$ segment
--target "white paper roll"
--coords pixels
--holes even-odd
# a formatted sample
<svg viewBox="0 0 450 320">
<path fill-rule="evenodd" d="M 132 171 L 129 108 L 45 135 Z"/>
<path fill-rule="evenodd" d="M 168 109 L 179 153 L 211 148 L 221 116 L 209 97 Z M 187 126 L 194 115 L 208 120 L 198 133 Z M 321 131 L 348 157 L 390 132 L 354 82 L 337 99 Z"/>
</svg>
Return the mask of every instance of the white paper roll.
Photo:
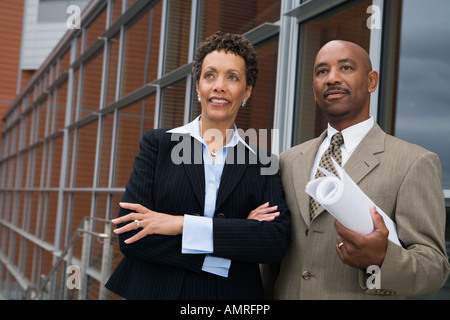
<svg viewBox="0 0 450 320">
<path fill-rule="evenodd" d="M 389 235 L 388 239 L 401 246 L 400 242 L 397 235 L 395 223 L 369 198 L 337 163 L 333 160 L 334 164 L 341 179 L 335 176 L 324 169 L 320 168 L 326 176 L 312 180 L 306 185 L 306 192 L 318 202 L 326 210 L 344 226 L 349 229 L 365 235 L 371 233 L 374 229 L 372 218 L 370 214 L 370 207 L 376 206 L 377 212 L 381 214 L 389 231 Z"/>
</svg>

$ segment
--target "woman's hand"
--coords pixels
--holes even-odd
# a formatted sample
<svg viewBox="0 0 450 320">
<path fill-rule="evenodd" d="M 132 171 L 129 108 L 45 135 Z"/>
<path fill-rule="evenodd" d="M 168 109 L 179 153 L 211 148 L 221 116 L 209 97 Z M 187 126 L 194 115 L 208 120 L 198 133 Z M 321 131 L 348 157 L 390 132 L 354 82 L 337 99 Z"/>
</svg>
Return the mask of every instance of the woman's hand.
<svg viewBox="0 0 450 320">
<path fill-rule="evenodd" d="M 267 202 L 251 211 L 247 219 L 252 219 L 260 221 L 272 221 L 277 217 L 279 216 L 280 212 L 274 211 L 278 209 L 278 206 L 275 206 L 269 207 L 269 202 Z"/>
<path fill-rule="evenodd" d="M 121 202 L 119 204 L 122 208 L 132 210 L 133 212 L 121 217 L 111 220 L 115 225 L 129 221 L 134 221 L 124 226 L 114 230 L 114 233 L 119 234 L 133 230 L 142 229 L 138 233 L 124 241 L 127 244 L 132 243 L 150 234 L 171 235 L 177 235 L 182 233 L 184 217 L 161 213 L 153 211 L 139 204 Z"/>
</svg>

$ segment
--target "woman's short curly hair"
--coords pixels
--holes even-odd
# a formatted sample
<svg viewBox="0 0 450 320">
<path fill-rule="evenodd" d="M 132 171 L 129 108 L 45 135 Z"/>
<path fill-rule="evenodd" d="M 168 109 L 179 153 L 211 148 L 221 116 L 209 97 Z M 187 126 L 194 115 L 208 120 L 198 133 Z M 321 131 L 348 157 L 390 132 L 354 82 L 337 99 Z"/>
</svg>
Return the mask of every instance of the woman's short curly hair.
<svg viewBox="0 0 450 320">
<path fill-rule="evenodd" d="M 194 79 L 197 83 L 200 79 L 203 61 L 207 54 L 217 50 L 218 51 L 223 50 L 226 52 L 231 52 L 243 58 L 246 66 L 246 84 L 254 87 L 256 83 L 258 72 L 258 60 L 256 51 L 252 44 L 244 37 L 238 34 L 224 33 L 218 31 L 203 42 L 198 46 L 193 63 L 192 71 Z"/>
</svg>

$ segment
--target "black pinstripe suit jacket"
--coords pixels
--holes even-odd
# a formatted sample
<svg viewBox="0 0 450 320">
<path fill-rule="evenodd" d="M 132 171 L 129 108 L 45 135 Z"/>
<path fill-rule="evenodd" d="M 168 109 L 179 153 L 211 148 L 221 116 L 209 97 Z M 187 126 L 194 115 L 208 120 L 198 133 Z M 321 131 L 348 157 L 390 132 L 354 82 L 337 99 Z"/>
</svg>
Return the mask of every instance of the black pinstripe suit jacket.
<svg viewBox="0 0 450 320">
<path fill-rule="evenodd" d="M 181 254 L 181 235 L 177 236 L 149 235 L 133 244 L 128 245 L 122 242 L 137 231 L 131 231 L 119 236 L 120 248 L 124 256 L 122 260 L 107 282 L 106 287 L 123 297 L 129 299 L 263 299 L 264 295 L 258 263 L 268 263 L 280 261 L 284 255 L 290 242 L 290 219 L 279 175 L 261 175 L 262 163 L 248 161 L 249 150 L 244 148 L 248 160 L 243 164 L 236 164 L 238 152 L 234 152 L 235 162 L 230 165 L 228 158 L 224 167 L 217 198 L 213 222 L 214 255 L 232 259 L 228 279 L 201 271 L 204 255 L 200 254 Z M 191 214 L 202 215 L 204 210 L 205 187 L 203 163 L 194 164 L 194 150 L 200 151 L 201 159 L 201 143 L 186 134 L 182 139 L 191 139 L 191 163 L 175 164 L 171 158 L 172 149 L 183 140 L 174 142 L 164 128 L 146 132 L 141 142 L 140 151 L 135 160 L 132 172 L 123 197 L 124 202 L 139 203 L 155 211 L 177 215 Z M 274 222 L 263 222 L 246 219 L 250 211 L 268 201 L 273 205 L 279 205 L 280 216 Z M 119 215 L 128 214 L 126 210 L 121 209 Z"/>
</svg>

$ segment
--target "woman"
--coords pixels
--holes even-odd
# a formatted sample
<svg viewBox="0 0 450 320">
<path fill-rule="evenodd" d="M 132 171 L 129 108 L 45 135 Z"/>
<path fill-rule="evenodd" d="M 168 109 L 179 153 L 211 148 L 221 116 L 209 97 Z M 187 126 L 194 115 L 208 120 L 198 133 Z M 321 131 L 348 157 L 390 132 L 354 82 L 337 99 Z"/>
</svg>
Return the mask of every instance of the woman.
<svg viewBox="0 0 450 320">
<path fill-rule="evenodd" d="M 282 259 L 290 241 L 290 218 L 284 199 L 281 183 L 278 175 L 261 175 L 262 163 L 248 160 L 256 154 L 237 133 L 234 123 L 239 110 L 250 97 L 258 73 L 256 52 L 248 40 L 240 36 L 218 32 L 204 41 L 197 50 L 193 67 L 193 74 L 202 111 L 200 116 L 187 125 L 169 131 L 162 129 L 148 131 L 144 136 L 122 201 L 119 217 L 112 222 L 119 225 L 114 232 L 119 235 L 120 249 L 125 256 L 108 281 L 106 287 L 127 299 L 263 299 L 264 295 L 258 263 L 278 262 Z"/>
</svg>

